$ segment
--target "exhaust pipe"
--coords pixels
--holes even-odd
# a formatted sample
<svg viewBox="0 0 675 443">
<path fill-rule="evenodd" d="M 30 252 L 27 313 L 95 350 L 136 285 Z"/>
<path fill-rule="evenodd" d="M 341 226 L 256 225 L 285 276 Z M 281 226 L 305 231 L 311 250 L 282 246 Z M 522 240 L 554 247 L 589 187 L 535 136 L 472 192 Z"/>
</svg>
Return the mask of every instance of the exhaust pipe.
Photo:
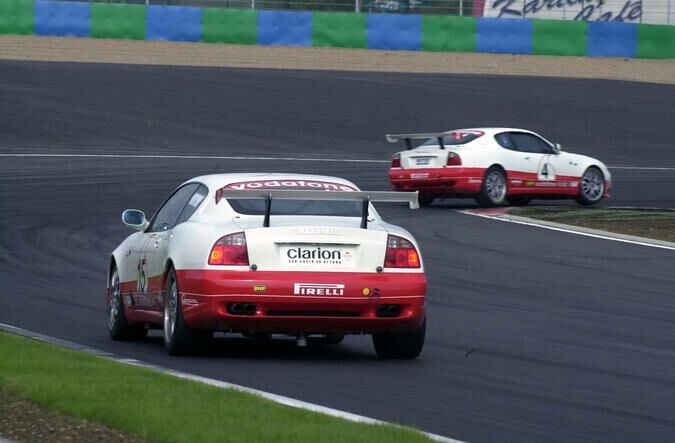
<svg viewBox="0 0 675 443">
<path fill-rule="evenodd" d="M 376 315 L 379 317 L 396 317 L 400 315 L 400 305 L 379 305 L 376 310 Z"/>
<path fill-rule="evenodd" d="M 256 305 L 253 303 L 233 302 L 228 305 L 228 313 L 236 315 L 255 315 L 256 311 Z"/>
<path fill-rule="evenodd" d="M 240 315 L 242 314 L 244 309 L 244 305 L 241 303 L 231 303 L 229 306 L 229 312 L 233 314 Z"/>
</svg>

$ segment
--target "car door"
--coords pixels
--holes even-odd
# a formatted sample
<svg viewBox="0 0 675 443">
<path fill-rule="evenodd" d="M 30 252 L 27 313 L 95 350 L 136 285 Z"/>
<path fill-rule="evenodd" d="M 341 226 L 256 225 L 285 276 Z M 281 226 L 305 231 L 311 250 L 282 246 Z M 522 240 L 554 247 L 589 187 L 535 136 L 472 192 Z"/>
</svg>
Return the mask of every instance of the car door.
<svg viewBox="0 0 675 443">
<path fill-rule="evenodd" d="M 562 151 L 558 153 L 552 153 L 548 158 L 548 162 L 552 167 L 556 175 L 556 181 L 558 189 L 565 193 L 574 195 L 578 187 L 583 170 L 581 164 L 583 159 L 578 155 Z"/>
<path fill-rule="evenodd" d="M 191 183 L 178 188 L 163 204 L 152 219 L 149 226 L 145 232 L 145 238 L 137 259 L 137 268 L 139 295 L 139 305 L 152 310 L 160 310 L 163 304 L 162 289 L 164 277 L 164 270 L 174 227 L 178 224 L 183 212 L 197 190 L 204 185 L 197 183 Z"/>
<path fill-rule="evenodd" d="M 539 165 L 542 155 L 538 149 L 533 148 L 531 141 L 521 137 L 524 133 L 510 131 L 512 132 L 503 132 L 495 135 L 495 139 L 502 148 L 506 149 L 505 153 L 501 157 L 501 163 L 507 172 L 509 183 L 509 188 L 513 191 L 521 191 L 525 189 L 532 189 L 536 181 Z"/>
</svg>

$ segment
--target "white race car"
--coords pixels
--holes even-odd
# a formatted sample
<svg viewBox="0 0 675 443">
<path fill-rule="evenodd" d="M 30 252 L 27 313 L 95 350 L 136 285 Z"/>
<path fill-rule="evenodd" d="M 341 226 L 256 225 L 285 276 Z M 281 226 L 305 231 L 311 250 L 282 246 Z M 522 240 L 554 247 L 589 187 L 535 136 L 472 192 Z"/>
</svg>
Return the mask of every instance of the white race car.
<svg viewBox="0 0 675 443">
<path fill-rule="evenodd" d="M 536 133 L 522 129 L 506 128 L 478 128 L 453 130 L 441 133 L 394 134 L 386 136 L 389 143 L 404 140 L 408 150 L 394 154 L 389 173 L 389 177 L 392 188 L 397 191 L 420 191 L 419 201 L 421 205 L 429 205 L 436 197 L 474 197 L 482 206 L 495 206 L 507 203 L 514 205 L 524 205 L 534 198 L 551 199 L 572 198 L 582 205 L 595 205 L 608 196 L 611 188 L 611 176 L 607 167 L 599 160 L 586 156 L 562 151 L 560 145 L 552 143 Z M 416 139 L 425 139 L 424 143 L 412 150 L 412 142 Z"/>
<path fill-rule="evenodd" d="M 302 346 L 309 335 L 321 335 L 325 341 L 337 343 L 347 334 L 372 334 L 376 353 L 383 358 L 416 358 L 424 345 L 426 319 L 425 310 L 426 279 L 418 245 L 410 233 L 381 219 L 370 202 L 408 202 L 412 208 L 417 208 L 417 193 L 361 192 L 352 182 L 334 177 L 288 174 L 219 174 L 193 178 L 179 186 L 147 222 L 143 211 L 128 209 L 122 215 L 123 223 L 139 231 L 126 238 L 113 252 L 109 261 L 107 303 L 109 334 L 115 340 L 144 338 L 148 328 L 162 329 L 167 351 L 173 355 L 190 352 L 194 347 L 208 342 L 214 331 L 240 332 L 247 336 L 269 336 L 275 333 L 292 334 Z"/>
</svg>

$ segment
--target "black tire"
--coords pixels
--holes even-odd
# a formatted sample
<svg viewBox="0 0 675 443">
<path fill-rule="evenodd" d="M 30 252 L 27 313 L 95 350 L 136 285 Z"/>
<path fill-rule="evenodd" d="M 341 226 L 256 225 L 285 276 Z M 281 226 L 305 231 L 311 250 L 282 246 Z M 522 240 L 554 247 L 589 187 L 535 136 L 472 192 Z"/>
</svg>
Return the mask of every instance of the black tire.
<svg viewBox="0 0 675 443">
<path fill-rule="evenodd" d="M 427 194 L 419 194 L 418 197 L 418 202 L 421 208 L 422 207 L 426 207 L 430 205 L 434 201 L 435 197 L 435 196 Z"/>
<path fill-rule="evenodd" d="M 506 197 L 506 200 L 510 206 L 525 206 L 531 202 L 532 198 L 528 196 L 522 195 L 514 195 L 512 196 Z"/>
<path fill-rule="evenodd" d="M 418 357 L 421 353 L 424 345 L 426 325 L 426 317 L 422 324 L 417 330 L 407 333 L 395 333 L 373 334 L 373 344 L 378 357 L 385 359 L 413 359 Z"/>
<path fill-rule="evenodd" d="M 508 187 L 506 174 L 502 168 L 496 166 L 492 166 L 485 173 L 479 194 L 476 196 L 476 200 L 481 206 L 488 207 L 493 207 L 501 205 L 505 202 Z"/>
<path fill-rule="evenodd" d="M 116 267 L 114 264 L 110 272 L 109 293 L 107 299 L 108 328 L 109 334 L 111 339 L 119 341 L 138 340 L 144 339 L 147 334 L 147 330 L 144 325 L 130 325 L 126 319 L 123 300 L 120 290 L 119 281 L 119 275 Z"/>
<path fill-rule="evenodd" d="M 592 166 L 585 170 L 579 182 L 579 195 L 575 200 L 580 204 L 586 206 L 594 205 L 600 203 L 603 198 L 606 185 L 606 180 L 601 170 L 596 167 Z"/>
<path fill-rule="evenodd" d="M 170 267 L 165 283 L 164 297 L 163 324 L 162 325 L 164 344 L 168 354 L 174 356 L 190 354 L 196 352 L 201 352 L 205 350 L 207 345 L 213 337 L 213 333 L 208 331 L 200 331 L 189 328 L 185 323 L 183 315 L 177 277 L 174 269 Z M 173 317 L 173 327 L 171 327 L 171 314 Z"/>
</svg>

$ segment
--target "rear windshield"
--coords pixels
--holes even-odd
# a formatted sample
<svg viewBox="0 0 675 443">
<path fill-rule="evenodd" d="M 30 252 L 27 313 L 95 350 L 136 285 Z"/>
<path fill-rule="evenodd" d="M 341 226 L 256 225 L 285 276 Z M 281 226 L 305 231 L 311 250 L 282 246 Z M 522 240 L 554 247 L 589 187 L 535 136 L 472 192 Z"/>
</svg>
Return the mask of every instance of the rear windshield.
<svg viewBox="0 0 675 443">
<path fill-rule="evenodd" d="M 484 133 L 480 131 L 455 131 L 447 133 L 443 138 L 443 144 L 447 146 L 454 145 L 459 145 L 466 144 L 484 135 Z M 438 145 L 438 138 L 431 138 L 420 146 L 434 146 Z"/>
<path fill-rule="evenodd" d="M 271 200 L 271 215 L 294 215 L 327 216 L 360 217 L 362 210 L 361 202 L 346 201 L 296 200 Z M 358 189 L 345 184 L 314 180 L 307 180 L 290 179 L 286 180 L 252 181 L 231 184 L 222 189 L 237 189 L 244 190 L 248 189 L 293 190 L 323 190 L 327 192 L 334 191 L 358 191 Z M 265 215 L 265 200 L 259 199 L 227 199 L 230 206 L 238 213 L 246 215 Z"/>
<path fill-rule="evenodd" d="M 361 203 L 348 201 L 326 201 L 304 200 L 275 200 L 273 199 L 271 203 L 271 215 L 295 215 L 328 216 L 357 217 L 361 217 Z M 258 199 L 228 199 L 227 201 L 237 213 L 248 215 L 265 215 L 265 201 Z"/>
</svg>

